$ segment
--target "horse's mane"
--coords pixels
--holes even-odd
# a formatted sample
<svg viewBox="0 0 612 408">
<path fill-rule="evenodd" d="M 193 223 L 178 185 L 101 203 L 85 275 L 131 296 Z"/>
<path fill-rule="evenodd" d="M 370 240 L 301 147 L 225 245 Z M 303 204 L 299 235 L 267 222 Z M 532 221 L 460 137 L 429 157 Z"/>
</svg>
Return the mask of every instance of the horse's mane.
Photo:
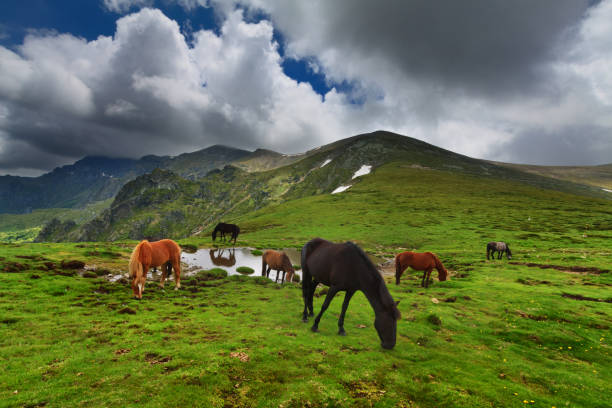
<svg viewBox="0 0 612 408">
<path fill-rule="evenodd" d="M 368 270 L 378 286 L 378 289 L 381 295 L 381 300 L 385 306 L 392 306 L 394 303 L 393 299 L 385 284 L 383 279 L 378 270 L 367 255 L 361 248 L 351 241 L 347 241 L 345 244 L 354 249 L 359 255 L 362 259 L 366 265 L 366 269 Z"/>
<path fill-rule="evenodd" d="M 143 240 L 136 246 L 131 255 L 129 264 L 130 274 L 135 277 L 141 277 L 147 271 L 143 271 L 142 263 L 151 263 L 151 250 L 150 246 L 149 241 Z"/>
</svg>

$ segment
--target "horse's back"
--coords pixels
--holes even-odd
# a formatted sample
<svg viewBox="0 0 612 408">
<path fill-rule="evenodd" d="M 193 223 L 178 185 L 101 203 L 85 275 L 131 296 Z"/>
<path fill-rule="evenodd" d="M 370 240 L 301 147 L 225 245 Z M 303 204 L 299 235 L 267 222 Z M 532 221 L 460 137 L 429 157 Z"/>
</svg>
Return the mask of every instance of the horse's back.
<svg viewBox="0 0 612 408">
<path fill-rule="evenodd" d="M 174 241 L 170 239 L 162 239 L 162 240 L 150 243 L 153 250 L 153 255 L 152 264 L 160 265 L 168 261 L 173 261 L 180 260 L 180 256 L 181 250 L 179 245 Z"/>
<path fill-rule="evenodd" d="M 361 271 L 367 268 L 366 261 L 359 252 L 361 251 L 354 243 L 333 243 L 319 238 L 311 241 L 315 246 L 306 257 L 307 268 L 316 281 L 320 282 L 328 286 L 333 285 L 343 288 L 347 288 L 356 285 L 357 281 L 357 274 Z"/>
</svg>

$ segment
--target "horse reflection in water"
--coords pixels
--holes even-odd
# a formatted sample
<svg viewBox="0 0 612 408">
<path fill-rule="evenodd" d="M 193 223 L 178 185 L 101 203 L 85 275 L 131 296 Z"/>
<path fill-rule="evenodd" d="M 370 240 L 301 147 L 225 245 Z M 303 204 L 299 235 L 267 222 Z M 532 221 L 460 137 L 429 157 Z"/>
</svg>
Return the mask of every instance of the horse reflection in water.
<svg viewBox="0 0 612 408">
<path fill-rule="evenodd" d="M 220 249 L 216 250 L 212 248 L 209 252 L 210 258 L 213 264 L 217 266 L 221 266 L 230 267 L 235 265 L 236 263 L 235 253 L 235 249 Z M 223 256 L 226 251 L 227 251 L 228 258 Z"/>
</svg>

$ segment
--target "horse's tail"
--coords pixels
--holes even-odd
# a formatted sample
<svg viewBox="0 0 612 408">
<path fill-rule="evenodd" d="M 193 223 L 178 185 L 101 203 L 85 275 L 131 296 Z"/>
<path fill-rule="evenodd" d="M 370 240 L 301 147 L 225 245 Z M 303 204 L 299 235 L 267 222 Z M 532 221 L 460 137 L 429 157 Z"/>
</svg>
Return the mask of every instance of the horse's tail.
<svg viewBox="0 0 612 408">
<path fill-rule="evenodd" d="M 265 276 L 266 269 L 267 265 L 265 253 L 262 256 L 262 276 Z"/>
<path fill-rule="evenodd" d="M 435 264 L 435 266 L 438 271 L 438 275 L 439 281 L 443 281 L 447 280 L 448 272 L 439 259 L 435 254 L 431 253 L 430 253 L 433 257 Z"/>
<path fill-rule="evenodd" d="M 131 255 L 129 265 L 129 269 L 130 275 L 138 286 L 139 293 L 140 297 L 144 288 L 142 281 L 145 277 L 146 272 L 143 267 L 143 263 L 150 264 L 152 257 L 152 251 L 148 241 L 142 241 L 136 246 Z"/>
<path fill-rule="evenodd" d="M 307 302 L 308 296 L 308 292 L 312 278 L 309 269 L 307 265 L 307 259 L 313 249 L 312 246 L 312 241 L 309 241 L 303 246 L 301 254 L 302 283 L 302 291 L 305 302 Z"/>
<path fill-rule="evenodd" d="M 397 254 L 395 258 L 395 263 L 396 275 L 395 273 L 396 279 L 396 284 L 399 284 L 399 281 L 403 271 L 402 272 L 401 258 L 401 254 Z"/>
</svg>

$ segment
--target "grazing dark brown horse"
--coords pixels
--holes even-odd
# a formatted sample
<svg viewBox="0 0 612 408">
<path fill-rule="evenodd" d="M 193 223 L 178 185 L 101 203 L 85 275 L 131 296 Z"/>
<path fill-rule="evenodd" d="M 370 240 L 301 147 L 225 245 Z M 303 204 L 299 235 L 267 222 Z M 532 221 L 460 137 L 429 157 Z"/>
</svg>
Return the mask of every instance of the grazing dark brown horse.
<svg viewBox="0 0 612 408">
<path fill-rule="evenodd" d="M 448 271 L 444 267 L 436 255 L 430 252 L 418 253 L 407 251 L 396 255 L 395 259 L 396 271 L 396 284 L 400 284 L 400 277 L 408 266 L 416 270 L 424 271 L 421 286 L 428 287 L 428 283 L 430 278 L 431 272 L 435 267 L 438 271 L 438 277 L 440 281 L 445 281 L 448 275 Z"/>
<path fill-rule="evenodd" d="M 283 273 L 281 283 L 284 283 L 286 272 L 287 274 L 287 281 L 291 283 L 295 271 L 289 258 L 286 253 L 272 250 L 266 250 L 262 256 L 262 276 L 268 277 L 272 268 L 277 271 L 275 282 L 277 281 L 281 270 Z"/>
<path fill-rule="evenodd" d="M 512 258 L 512 254 L 508 245 L 506 242 L 489 242 L 487 245 L 487 260 L 489 260 L 490 254 L 492 258 L 495 259 L 495 252 L 498 252 L 498 259 L 502 259 L 505 252 L 508 260 Z"/>
<path fill-rule="evenodd" d="M 346 291 L 338 324 L 339 329 L 338 334 L 346 335 L 343 325 L 346 311 L 351 298 L 357 290 L 362 290 L 375 312 L 375 318 L 374 325 L 380 338 L 382 347 L 389 350 L 395 346 L 397 321 L 400 317 L 400 313 L 397 307 L 398 303 L 393 300 L 381 275 L 366 255 L 358 246 L 351 242 L 337 244 L 319 238 L 315 238 L 304 245 L 301 256 L 302 274 L 302 289 L 304 302 L 303 321 L 308 322 L 308 315 L 313 316 L 313 296 L 317 285 L 321 283 L 329 287 L 326 297 L 319 313 L 314 320 L 311 330 L 317 332 L 320 319 L 335 295 L 340 291 Z"/>
<path fill-rule="evenodd" d="M 218 223 L 212 233 L 212 240 L 215 241 L 217 234 L 220 233 L 221 238 L 224 242 L 225 238 L 226 233 L 232 234 L 229 240 L 230 242 L 233 240 L 235 245 L 238 236 L 240 232 L 240 228 L 237 225 L 233 224 L 222 223 Z"/>
<path fill-rule="evenodd" d="M 217 266 L 222 266 L 229 267 L 234 266 L 236 262 L 235 253 L 235 249 L 229 249 L 227 258 L 223 256 L 225 249 L 214 250 L 216 249 L 210 249 L 209 253 L 212 263 Z"/>
<path fill-rule="evenodd" d="M 129 264 L 130 277 L 132 278 L 132 287 L 135 298 L 141 299 L 145 287 L 147 271 L 152 267 L 162 266 L 162 274 L 160 282 L 160 287 L 164 288 L 165 279 L 174 268 L 175 284 L 175 291 L 180 287 L 180 266 L 181 248 L 177 243 L 169 239 L 164 239 L 156 242 L 150 242 L 146 240 L 141 241 L 135 248 L 132 253 Z"/>
</svg>

